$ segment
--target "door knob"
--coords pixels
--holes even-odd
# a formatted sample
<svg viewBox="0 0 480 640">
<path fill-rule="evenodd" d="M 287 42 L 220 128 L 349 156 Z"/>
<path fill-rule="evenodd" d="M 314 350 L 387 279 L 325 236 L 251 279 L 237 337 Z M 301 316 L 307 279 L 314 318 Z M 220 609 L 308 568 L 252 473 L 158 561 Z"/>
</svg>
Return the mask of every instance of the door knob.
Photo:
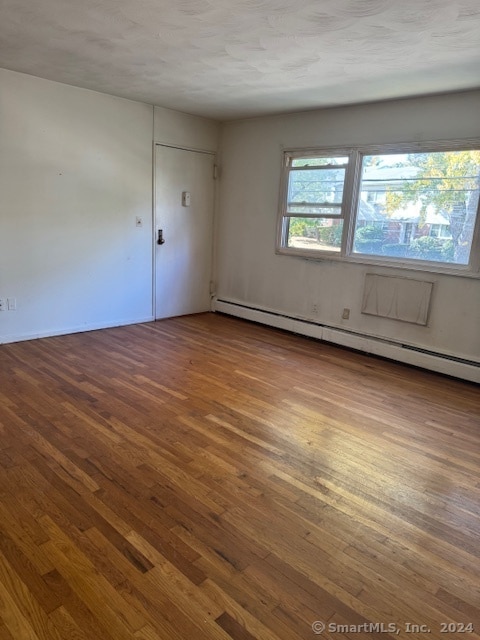
<svg viewBox="0 0 480 640">
<path fill-rule="evenodd" d="M 161 245 L 165 243 L 165 241 L 163 237 L 163 230 L 161 229 L 159 229 L 158 232 L 157 244 Z"/>
</svg>

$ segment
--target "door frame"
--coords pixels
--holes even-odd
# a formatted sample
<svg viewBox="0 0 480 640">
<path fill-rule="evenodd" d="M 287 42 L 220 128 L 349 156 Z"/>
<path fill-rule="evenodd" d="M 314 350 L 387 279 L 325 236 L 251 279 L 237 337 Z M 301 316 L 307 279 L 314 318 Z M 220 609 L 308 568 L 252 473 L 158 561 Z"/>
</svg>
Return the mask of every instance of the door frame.
<svg viewBox="0 0 480 640">
<path fill-rule="evenodd" d="M 212 217 L 212 224 L 213 236 L 212 240 L 211 273 L 211 281 L 215 282 L 216 268 L 216 249 L 217 227 L 217 193 L 218 167 L 216 163 L 217 153 L 216 151 L 209 150 L 185 146 L 177 144 L 154 141 L 152 150 L 153 160 L 152 164 L 153 170 L 152 180 L 153 184 L 152 213 L 152 308 L 153 320 L 157 321 L 157 302 L 156 298 L 157 272 L 156 221 L 157 190 L 156 177 L 157 172 L 156 159 L 156 147 L 165 147 L 213 156 L 214 175 L 211 177 L 215 181 L 214 190 L 214 197 Z M 215 291 L 211 291 L 212 309 L 213 307 L 213 298 Z"/>
</svg>

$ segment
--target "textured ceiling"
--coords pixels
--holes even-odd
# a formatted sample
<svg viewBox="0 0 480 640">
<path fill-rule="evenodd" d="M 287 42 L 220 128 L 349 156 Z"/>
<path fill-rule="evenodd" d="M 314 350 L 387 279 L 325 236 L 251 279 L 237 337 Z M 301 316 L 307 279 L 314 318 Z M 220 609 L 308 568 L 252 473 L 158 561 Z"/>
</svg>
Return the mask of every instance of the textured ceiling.
<svg viewBox="0 0 480 640">
<path fill-rule="evenodd" d="M 459 90 L 480 87 L 480 0 L 37 0 L 0 0 L 0 67 L 200 115 L 224 119 Z"/>
</svg>

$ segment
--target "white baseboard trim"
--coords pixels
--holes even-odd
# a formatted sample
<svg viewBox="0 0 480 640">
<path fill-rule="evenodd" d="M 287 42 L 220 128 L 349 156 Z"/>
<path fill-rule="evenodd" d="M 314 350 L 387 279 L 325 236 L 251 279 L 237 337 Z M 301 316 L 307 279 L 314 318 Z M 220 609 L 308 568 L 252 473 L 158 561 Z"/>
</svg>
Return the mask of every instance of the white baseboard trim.
<svg viewBox="0 0 480 640">
<path fill-rule="evenodd" d="M 480 363 L 402 344 L 389 340 L 360 334 L 303 320 L 262 308 L 251 307 L 242 303 L 221 299 L 215 299 L 212 310 L 295 333 L 347 347 L 367 353 L 383 357 L 480 384 Z"/>
<path fill-rule="evenodd" d="M 152 316 L 141 318 L 116 320 L 108 323 L 97 323 L 58 329 L 54 329 L 41 332 L 14 334 L 4 336 L 0 336 L 0 344 L 5 344 L 42 338 L 92 331 L 97 330 L 150 322 L 156 319 Z"/>
</svg>

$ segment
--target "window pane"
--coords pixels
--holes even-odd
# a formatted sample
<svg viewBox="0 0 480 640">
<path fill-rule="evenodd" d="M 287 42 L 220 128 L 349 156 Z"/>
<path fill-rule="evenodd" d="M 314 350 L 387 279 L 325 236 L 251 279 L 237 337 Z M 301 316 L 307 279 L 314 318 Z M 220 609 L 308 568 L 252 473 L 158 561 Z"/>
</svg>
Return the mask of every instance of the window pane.
<svg viewBox="0 0 480 640">
<path fill-rule="evenodd" d="M 324 157 L 302 158 L 298 158 L 292 159 L 292 167 L 300 167 L 334 165 L 347 165 L 348 161 L 348 157 L 343 156 L 341 157 Z"/>
<path fill-rule="evenodd" d="M 355 253 L 466 265 L 469 261 L 478 206 L 480 187 L 480 151 L 464 151 L 379 155 L 367 156 L 363 158 L 359 201 L 356 220 L 353 249 Z"/>
<path fill-rule="evenodd" d="M 288 227 L 287 232 L 287 247 L 320 251 L 340 251 L 343 226 L 343 220 L 310 218 L 302 218 L 292 217 L 287 222 Z"/>
<path fill-rule="evenodd" d="M 333 204 L 341 205 L 343 197 L 343 188 L 345 176 L 345 168 L 334 169 L 291 170 L 289 176 L 287 212 L 316 213 L 323 213 L 331 215 L 341 215 L 341 207 L 334 208 L 327 206 Z"/>
</svg>

